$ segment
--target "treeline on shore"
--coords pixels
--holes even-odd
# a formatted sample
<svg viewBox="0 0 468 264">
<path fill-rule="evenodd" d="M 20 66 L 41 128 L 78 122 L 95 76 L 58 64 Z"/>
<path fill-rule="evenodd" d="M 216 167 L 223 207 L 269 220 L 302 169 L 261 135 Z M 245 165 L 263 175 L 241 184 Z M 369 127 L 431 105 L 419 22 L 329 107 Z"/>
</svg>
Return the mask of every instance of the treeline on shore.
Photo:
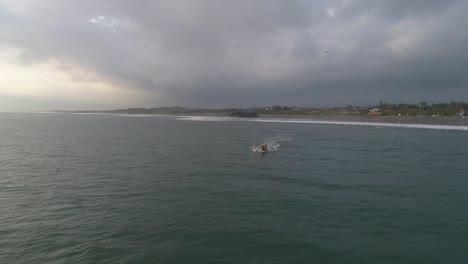
<svg viewBox="0 0 468 264">
<path fill-rule="evenodd" d="M 426 102 L 421 102 L 418 104 L 394 104 L 384 103 L 380 105 L 383 114 L 390 115 L 399 115 L 397 114 L 406 115 L 410 115 L 414 116 L 418 115 L 427 116 L 444 116 L 465 115 L 464 109 L 468 109 L 468 103 L 461 102 L 439 103 L 434 103 L 430 104 Z"/>
<path fill-rule="evenodd" d="M 379 104 L 367 106 L 354 106 L 323 108 L 301 107 L 282 106 L 278 105 L 265 107 L 237 108 L 224 108 L 220 109 L 204 108 L 187 108 L 178 106 L 174 107 L 140 108 L 135 108 L 121 109 L 106 111 L 67 111 L 65 112 L 86 113 L 112 113 L 135 114 L 163 114 L 176 115 L 205 114 L 228 115 L 244 117 L 254 117 L 258 115 L 393 115 L 416 116 L 466 116 L 464 109 L 468 109 L 468 103 L 463 102 L 435 103 L 430 104 L 426 102 L 421 102 L 417 104 L 402 104 L 384 103 L 380 102 Z"/>
<path fill-rule="evenodd" d="M 465 109 L 468 109 L 468 103 L 463 102 L 435 103 L 430 104 L 426 102 L 421 102 L 417 104 L 405 104 L 383 103 L 381 102 L 377 105 L 372 105 L 363 107 L 361 106 L 355 106 L 349 105 L 345 107 L 321 108 L 310 108 L 288 107 L 277 106 L 255 109 L 255 112 L 262 114 L 296 114 L 319 115 L 367 115 L 371 114 L 388 115 L 422 116 L 466 116 Z"/>
</svg>

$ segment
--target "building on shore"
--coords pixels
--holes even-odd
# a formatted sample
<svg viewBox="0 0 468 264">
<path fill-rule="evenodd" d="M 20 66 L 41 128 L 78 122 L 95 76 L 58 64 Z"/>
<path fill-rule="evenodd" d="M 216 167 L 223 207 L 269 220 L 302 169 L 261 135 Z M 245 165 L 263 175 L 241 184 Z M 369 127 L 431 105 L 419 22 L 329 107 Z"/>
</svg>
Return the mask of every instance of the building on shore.
<svg viewBox="0 0 468 264">
<path fill-rule="evenodd" d="M 381 115 L 383 114 L 381 109 L 379 108 L 373 108 L 369 110 L 368 114 L 371 115 Z"/>
</svg>

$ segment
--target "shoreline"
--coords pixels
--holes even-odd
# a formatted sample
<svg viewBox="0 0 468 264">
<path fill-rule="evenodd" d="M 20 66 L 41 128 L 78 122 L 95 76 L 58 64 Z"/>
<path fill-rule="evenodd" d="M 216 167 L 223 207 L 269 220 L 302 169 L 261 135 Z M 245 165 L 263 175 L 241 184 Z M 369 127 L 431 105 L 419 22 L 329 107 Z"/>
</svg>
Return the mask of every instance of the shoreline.
<svg viewBox="0 0 468 264">
<path fill-rule="evenodd" d="M 300 120 L 315 121 L 325 121 L 348 122 L 382 123 L 391 124 L 439 125 L 468 126 L 468 118 L 463 118 L 455 116 L 439 116 L 435 117 L 429 116 L 388 116 L 380 115 L 382 116 L 360 115 L 317 115 L 313 116 L 309 115 L 281 114 L 259 114 L 257 118 L 239 118 L 243 120 L 256 119 Z M 230 115 L 210 113 L 197 113 L 195 114 L 183 114 L 167 115 L 170 116 L 179 117 L 183 116 L 192 117 L 223 117 L 238 118 L 228 116 Z"/>
<path fill-rule="evenodd" d="M 438 125 L 468 126 L 468 118 L 463 118 L 455 116 L 438 116 L 434 117 L 430 116 L 390 116 L 382 115 L 378 116 L 364 115 L 315 115 L 281 114 L 259 114 L 257 118 L 238 118 L 244 120 L 254 119 L 289 120 L 325 121 L 348 122 L 357 122 L 376 123 L 397 124 Z M 163 113 L 159 114 L 127 113 L 91 112 L 49 112 L 52 113 L 79 114 L 87 115 L 87 114 L 126 116 L 145 117 L 224 117 L 237 119 L 238 117 L 231 117 L 225 113 L 199 112 L 201 113 L 181 113 L 173 114 Z"/>
<path fill-rule="evenodd" d="M 295 115 L 259 115 L 259 117 L 267 119 L 271 118 L 280 119 L 296 119 L 322 121 L 356 122 L 377 123 L 402 124 L 410 124 L 433 125 L 445 125 L 468 126 L 468 119 L 454 116 L 440 116 L 436 117 L 428 116 L 340 116 L 336 115 L 326 116 L 317 116 Z"/>
</svg>

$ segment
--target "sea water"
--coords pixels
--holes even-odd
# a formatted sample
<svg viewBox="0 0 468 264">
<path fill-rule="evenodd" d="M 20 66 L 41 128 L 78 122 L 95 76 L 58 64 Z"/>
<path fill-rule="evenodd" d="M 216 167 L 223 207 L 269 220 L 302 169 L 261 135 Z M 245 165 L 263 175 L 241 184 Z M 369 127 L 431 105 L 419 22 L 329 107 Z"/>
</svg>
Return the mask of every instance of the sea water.
<svg viewBox="0 0 468 264">
<path fill-rule="evenodd" d="M 0 114 L 0 263 L 467 263 L 468 227 L 468 132 L 465 127 L 427 127 L 301 122 L 286 120 L 246 120 L 219 118 L 182 118 L 141 116 L 51 114 Z M 269 153 L 252 153 L 251 146 L 263 143 L 279 145 L 277 151 Z"/>
</svg>

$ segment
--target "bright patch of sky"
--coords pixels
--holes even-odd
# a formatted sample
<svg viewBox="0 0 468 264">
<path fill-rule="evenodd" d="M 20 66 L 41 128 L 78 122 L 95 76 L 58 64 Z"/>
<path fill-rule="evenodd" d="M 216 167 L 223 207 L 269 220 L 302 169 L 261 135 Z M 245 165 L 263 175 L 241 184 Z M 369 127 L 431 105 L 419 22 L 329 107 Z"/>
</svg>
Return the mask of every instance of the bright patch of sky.
<svg viewBox="0 0 468 264">
<path fill-rule="evenodd" d="M 116 32 L 119 26 L 119 20 L 113 17 L 109 17 L 101 15 L 97 16 L 95 16 L 90 18 L 88 21 L 90 23 L 100 27 L 109 29 Z"/>
<path fill-rule="evenodd" d="M 328 17 L 333 18 L 337 17 L 336 16 L 336 10 L 333 8 L 328 8 L 327 7 L 326 12 L 328 16 Z"/>
<path fill-rule="evenodd" d="M 98 73 L 87 70 L 82 68 L 78 65 L 68 65 L 54 59 L 37 63 L 17 63 L 17 57 L 20 52 L 18 49 L 2 47 L 0 51 L 0 88 L 0 100 L 3 97 L 21 98 L 19 97 L 38 98 L 47 98 L 51 100 L 55 100 L 74 101 L 98 106 L 103 105 L 109 107 L 125 104 L 128 98 L 143 96 L 141 91 L 128 89 L 123 89 L 100 77 Z M 28 106 L 22 106 L 22 110 L 47 110 L 47 108 L 37 109 L 29 109 Z M 68 109 L 67 105 L 63 105 L 61 109 Z M 1 111 L 6 111 L 11 110 L 2 108 Z"/>
</svg>

